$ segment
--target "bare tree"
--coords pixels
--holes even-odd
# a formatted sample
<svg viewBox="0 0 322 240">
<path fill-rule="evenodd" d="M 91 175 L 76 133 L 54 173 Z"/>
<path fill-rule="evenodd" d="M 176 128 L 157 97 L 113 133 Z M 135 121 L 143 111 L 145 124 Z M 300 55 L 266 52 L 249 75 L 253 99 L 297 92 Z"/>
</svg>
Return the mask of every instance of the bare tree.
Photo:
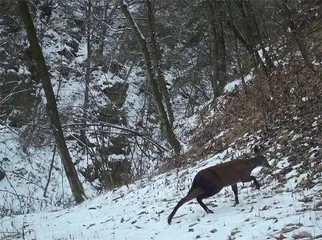
<svg viewBox="0 0 322 240">
<path fill-rule="evenodd" d="M 291 4 L 288 0 L 284 0 L 282 1 L 276 1 L 276 3 L 279 7 L 285 20 L 286 24 L 285 30 L 286 29 L 290 28 L 290 33 L 297 44 L 300 52 L 303 58 L 305 65 L 309 67 L 309 68 L 313 68 L 311 56 L 309 52 L 308 45 L 308 44 L 305 39 L 305 34 L 302 33 L 298 26 L 297 27 L 294 21 L 295 16 L 293 15 L 296 13 L 296 9 L 292 8 Z"/>
<path fill-rule="evenodd" d="M 27 1 L 18 1 L 18 3 L 22 18 L 27 32 L 28 40 L 30 44 L 33 58 L 36 62 L 39 70 L 39 73 L 47 101 L 47 111 L 50 118 L 52 124 L 52 128 L 59 152 L 73 195 L 75 199 L 76 203 L 80 203 L 84 201 L 85 193 L 82 185 L 78 177 L 77 172 L 73 163 L 70 155 L 65 141 L 60 119 L 57 108 L 56 100 L 51 83 L 49 74 L 48 70 L 41 48 L 39 44 L 38 39 L 31 15 L 29 9 Z"/>
<path fill-rule="evenodd" d="M 231 18 L 228 22 L 228 25 L 237 38 L 244 46 L 252 57 L 255 65 L 259 64 L 267 77 L 273 69 L 274 65 L 271 58 L 266 50 L 262 34 L 259 28 L 258 20 L 256 18 L 254 14 L 253 6 L 250 0 L 234 0 L 233 2 L 239 13 L 239 24 Z M 230 4 L 227 0 L 227 4 L 230 8 Z M 263 58 L 259 52 L 261 50 Z"/>
<path fill-rule="evenodd" d="M 205 6 L 208 12 L 208 29 L 210 41 L 210 52 L 212 69 L 211 73 L 212 79 L 212 86 L 214 94 L 214 98 L 219 97 L 222 93 L 225 86 L 227 82 L 226 69 L 226 51 L 223 22 L 223 5 L 221 1 L 213 1 L 207 0 L 209 1 L 205 1 Z"/>
<path fill-rule="evenodd" d="M 87 53 L 87 57 L 85 67 L 86 67 L 85 74 L 85 89 L 84 93 L 83 112 L 83 117 L 82 122 L 86 127 L 86 119 L 88 118 L 87 114 L 89 106 L 89 87 L 91 79 L 91 71 L 92 51 L 92 23 L 91 19 L 92 9 L 92 1 L 88 0 L 87 5 L 87 9 L 86 16 L 87 14 L 86 31 L 86 37 Z M 86 134 L 85 130 L 81 130 L 80 139 L 81 142 L 86 145 L 87 141 Z"/>
<path fill-rule="evenodd" d="M 133 17 L 128 9 L 128 6 L 121 0 L 121 5 L 123 13 L 127 19 L 136 38 L 140 46 L 145 62 L 147 74 L 148 81 L 152 92 L 159 116 L 161 124 L 161 126 L 166 134 L 169 142 L 176 154 L 179 154 L 181 148 L 180 143 L 174 133 L 172 127 L 171 121 L 165 109 L 163 102 L 163 97 L 162 93 L 164 89 L 163 83 L 160 83 L 160 81 L 164 81 L 162 73 L 158 67 L 160 60 L 159 56 L 155 56 L 154 62 L 158 65 L 154 67 L 153 61 L 151 58 L 151 52 L 154 53 L 149 48 L 147 41 L 143 35 Z M 145 1 L 150 9 L 150 25 L 154 25 L 153 24 L 151 14 L 151 2 L 148 0 Z M 155 42 L 152 44 L 154 51 L 157 51 Z M 152 33 L 154 27 L 150 26 L 150 33 Z M 155 76 L 157 71 L 158 73 L 159 78 Z M 154 36 L 150 41 L 155 41 Z M 160 85 L 162 89 L 160 89 Z"/>
</svg>

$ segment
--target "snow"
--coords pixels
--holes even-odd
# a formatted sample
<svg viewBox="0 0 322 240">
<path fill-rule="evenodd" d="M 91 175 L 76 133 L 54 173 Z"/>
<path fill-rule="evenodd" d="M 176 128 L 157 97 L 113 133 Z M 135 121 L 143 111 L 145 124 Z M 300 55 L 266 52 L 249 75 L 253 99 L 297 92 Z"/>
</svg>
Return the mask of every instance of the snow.
<svg viewBox="0 0 322 240">
<path fill-rule="evenodd" d="M 47 192 L 48 197 L 44 197 L 45 188 L 47 181 L 49 172 L 50 164 L 54 155 L 53 148 L 50 144 L 46 146 L 35 148 L 30 146 L 27 150 L 19 140 L 19 132 L 0 125 L 0 167 L 5 170 L 7 177 L 0 182 L 0 218 L 5 215 L 22 214 L 32 212 L 59 210 L 70 205 L 71 200 L 71 191 L 61 163 L 56 150 L 51 180 Z M 94 192 L 92 188 L 88 186 L 88 183 L 83 182 L 87 195 L 93 196 Z"/>
<path fill-rule="evenodd" d="M 241 85 L 242 81 L 241 79 L 237 79 L 233 81 L 225 85 L 227 86 L 224 87 L 224 91 L 225 93 L 233 91 L 237 86 Z M 244 78 L 244 79 L 246 83 L 252 80 L 253 78 L 253 74 L 251 73 L 247 75 Z"/>
<path fill-rule="evenodd" d="M 265 178 L 260 181 L 262 187 L 259 191 L 249 184 L 239 184 L 239 194 L 240 204 L 234 207 L 234 198 L 230 188 L 225 188 L 218 194 L 204 201 L 215 213 L 207 215 L 195 200 L 185 204 L 179 209 L 173 220 L 171 225 L 167 225 L 167 218 L 176 204 L 187 192 L 194 176 L 200 169 L 228 160 L 230 151 L 225 151 L 199 163 L 195 166 L 166 173 L 156 176 L 151 179 L 144 179 L 134 183 L 106 193 L 96 198 L 90 199 L 77 206 L 54 212 L 45 212 L 30 214 L 6 216 L 0 220 L 0 239 L 15 239 L 23 234 L 25 239 L 115 239 L 119 240 L 136 239 L 144 240 L 153 239 L 245 239 L 274 239 L 281 234 L 291 240 L 293 235 L 302 232 L 306 232 L 316 236 L 322 233 L 321 209 L 316 211 L 319 200 L 320 185 L 308 190 L 302 190 L 286 185 L 285 192 L 277 188 L 278 182 L 274 180 L 270 182 Z M 306 202 L 306 198 L 312 198 L 312 201 Z"/>
</svg>

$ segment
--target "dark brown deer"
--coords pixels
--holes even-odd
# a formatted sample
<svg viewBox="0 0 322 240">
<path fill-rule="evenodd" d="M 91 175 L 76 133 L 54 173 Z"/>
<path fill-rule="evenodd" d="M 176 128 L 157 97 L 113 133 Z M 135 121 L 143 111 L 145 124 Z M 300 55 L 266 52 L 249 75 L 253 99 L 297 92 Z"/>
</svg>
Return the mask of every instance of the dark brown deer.
<svg viewBox="0 0 322 240">
<path fill-rule="evenodd" d="M 180 200 L 168 218 L 168 224 L 171 224 L 172 219 L 178 209 L 185 203 L 195 198 L 204 210 L 208 213 L 214 213 L 201 201 L 206 198 L 210 197 L 216 194 L 221 191 L 223 187 L 231 186 L 235 196 L 235 203 L 238 204 L 239 202 L 238 197 L 237 182 L 248 182 L 253 181 L 258 190 L 260 186 L 255 177 L 251 175 L 252 170 L 257 167 L 260 166 L 271 168 L 265 157 L 260 153 L 260 149 L 255 145 L 254 150 L 256 156 L 252 158 L 246 159 L 238 159 L 228 162 L 209 167 L 198 172 L 195 177 L 193 181 L 192 186 L 186 196 Z"/>
</svg>

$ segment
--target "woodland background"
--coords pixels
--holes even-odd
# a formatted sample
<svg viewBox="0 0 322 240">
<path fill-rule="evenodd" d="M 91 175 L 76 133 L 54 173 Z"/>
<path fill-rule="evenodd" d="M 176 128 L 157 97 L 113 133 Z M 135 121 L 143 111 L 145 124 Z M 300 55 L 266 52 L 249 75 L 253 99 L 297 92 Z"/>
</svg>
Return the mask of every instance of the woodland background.
<svg viewBox="0 0 322 240">
<path fill-rule="evenodd" d="M 73 179 L 80 178 L 80 185 L 85 184 L 85 192 L 98 194 L 106 190 L 130 183 L 137 179 L 184 166 L 225 149 L 233 142 L 238 149 L 247 143 L 249 134 L 256 134 L 259 143 L 264 142 L 271 146 L 282 145 L 281 151 L 294 164 L 302 162 L 304 171 L 312 170 L 312 176 L 318 173 L 321 160 L 321 151 L 316 151 L 312 160 L 304 149 L 315 147 L 321 148 L 322 102 L 322 77 L 321 73 L 322 55 L 322 2 L 318 0 L 265 0 L 143 1 L 83 0 L 2 1 L 0 5 L 0 125 L 3 138 L 0 143 L 7 147 L 6 134 L 14 137 L 21 156 L 18 169 L 15 157 L 9 157 L 7 150 L 1 150 L 0 168 L 4 179 L 26 179 L 19 184 L 34 184 L 40 169 L 28 166 L 43 167 L 40 188 L 46 197 L 48 187 L 54 189 L 64 174 Z M 42 68 L 36 58 L 27 35 L 22 2 L 28 6 L 46 64 L 54 95 L 48 99 L 42 77 Z M 57 103 L 63 138 L 55 137 L 56 127 L 51 116 L 50 101 Z M 65 141 L 69 155 L 67 159 L 76 170 L 71 176 L 58 159 L 63 159 L 59 141 Z M 8 206 L 12 195 L 20 195 L 2 188 L 3 198 L 9 200 L 2 206 L 5 214 L 24 212 L 27 208 L 14 209 Z M 65 193 L 46 204 L 65 205 L 73 201 L 70 194 Z M 76 191 L 70 179 L 73 194 L 80 193 L 75 202 L 83 202 L 82 187 Z M 38 152 L 45 152 L 40 160 L 34 161 L 32 155 Z M 29 198 L 24 202 L 28 207 L 35 201 Z M 301 140 L 291 137 L 301 133 Z"/>
</svg>

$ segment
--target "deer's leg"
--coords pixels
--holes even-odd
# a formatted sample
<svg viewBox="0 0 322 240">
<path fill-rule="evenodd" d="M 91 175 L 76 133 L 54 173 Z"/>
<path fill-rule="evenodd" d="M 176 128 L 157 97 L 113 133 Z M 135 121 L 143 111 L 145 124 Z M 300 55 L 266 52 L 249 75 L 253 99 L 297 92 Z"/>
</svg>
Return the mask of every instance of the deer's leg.
<svg viewBox="0 0 322 240">
<path fill-rule="evenodd" d="M 258 182 L 254 176 L 250 176 L 246 177 L 240 180 L 243 182 L 248 182 L 253 181 L 256 187 L 256 189 L 258 189 L 259 191 L 260 187 L 260 186 Z"/>
<path fill-rule="evenodd" d="M 203 191 L 201 188 L 200 188 L 193 185 L 186 196 L 180 200 L 171 213 L 168 218 L 168 223 L 170 226 L 172 219 L 179 208 L 185 203 L 195 198 L 204 192 Z"/>
<path fill-rule="evenodd" d="M 249 177 L 250 181 L 253 181 L 256 187 L 256 189 L 258 189 L 259 191 L 260 187 L 260 186 L 258 182 L 254 176 L 251 176 Z"/>
<path fill-rule="evenodd" d="M 213 211 L 208 208 L 202 201 L 203 197 L 201 196 L 199 196 L 196 198 L 198 202 L 201 206 L 206 212 L 207 213 L 213 213 Z"/>
<path fill-rule="evenodd" d="M 235 204 L 239 204 L 238 193 L 237 184 L 235 184 L 231 186 L 234 193 L 235 199 Z"/>
<path fill-rule="evenodd" d="M 213 213 L 213 211 L 208 208 L 203 202 L 202 200 L 204 199 L 212 196 L 219 192 L 222 188 L 222 187 L 213 186 L 211 187 L 202 188 L 204 192 L 196 198 L 198 202 L 204 210 L 208 213 Z"/>
</svg>

